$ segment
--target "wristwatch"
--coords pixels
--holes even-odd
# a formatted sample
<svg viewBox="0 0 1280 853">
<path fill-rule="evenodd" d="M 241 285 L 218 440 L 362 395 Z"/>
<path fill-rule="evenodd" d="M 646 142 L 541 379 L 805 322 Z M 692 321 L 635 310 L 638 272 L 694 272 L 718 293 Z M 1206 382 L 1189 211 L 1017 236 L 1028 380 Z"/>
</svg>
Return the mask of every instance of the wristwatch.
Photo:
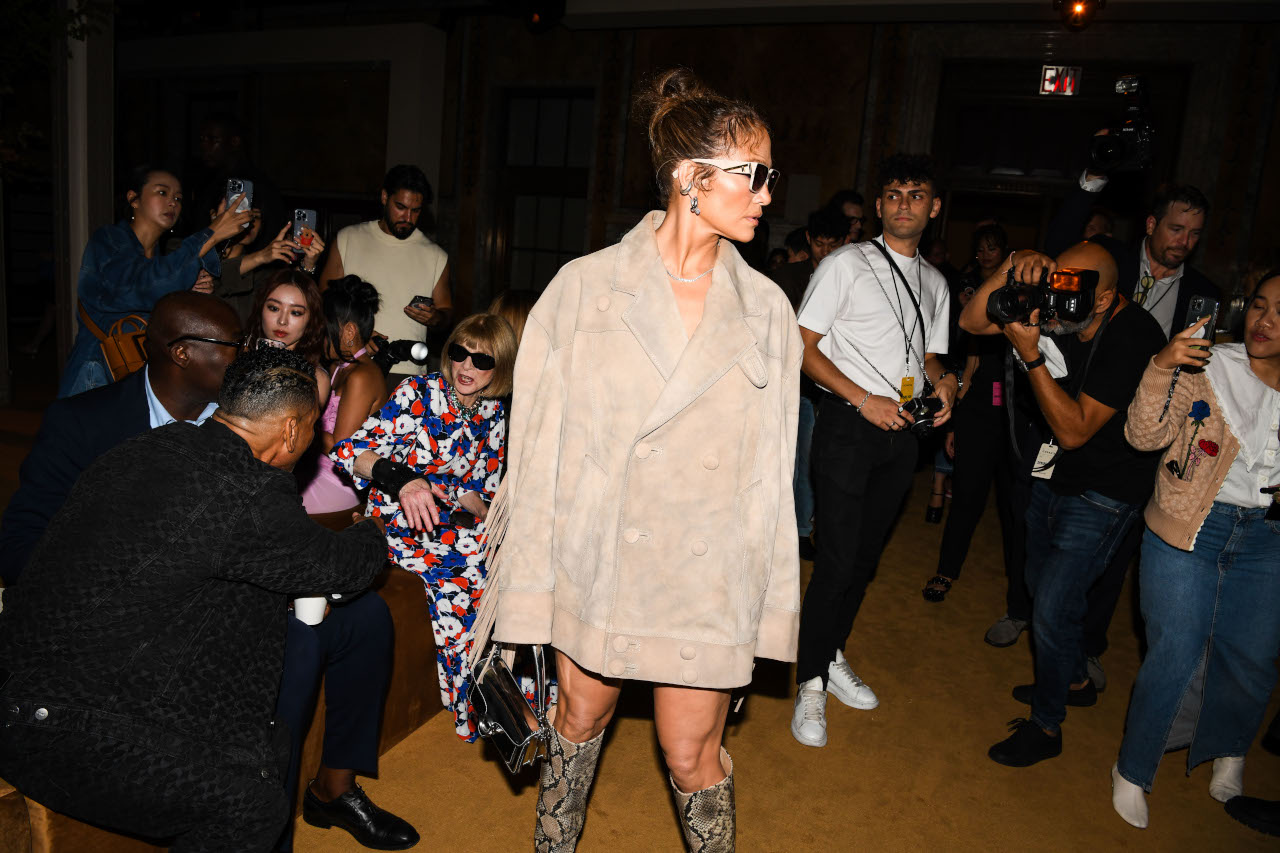
<svg viewBox="0 0 1280 853">
<path fill-rule="evenodd" d="M 949 375 L 955 376 L 957 380 L 957 392 L 963 390 L 964 384 L 962 375 L 958 372 L 949 369 L 943 371 L 938 378 L 938 383 L 940 383 L 943 379 Z"/>
</svg>

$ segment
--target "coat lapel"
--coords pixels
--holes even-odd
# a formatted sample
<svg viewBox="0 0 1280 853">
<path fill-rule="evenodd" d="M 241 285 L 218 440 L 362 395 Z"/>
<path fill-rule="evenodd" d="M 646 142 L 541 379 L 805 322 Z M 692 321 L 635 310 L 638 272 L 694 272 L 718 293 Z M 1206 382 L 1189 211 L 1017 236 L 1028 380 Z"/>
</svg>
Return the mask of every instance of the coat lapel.
<svg viewBox="0 0 1280 853">
<path fill-rule="evenodd" d="M 661 219 L 657 218 L 647 217 L 626 239 L 644 237 L 619 255 L 620 270 L 630 270 L 632 282 L 637 282 L 635 303 L 624 312 L 623 319 L 666 379 L 666 383 L 644 421 L 638 435 L 650 433 L 679 413 L 743 358 L 745 371 L 752 382 L 761 386 L 766 382 L 764 364 L 756 349 L 757 342 L 744 317 L 759 312 L 759 305 L 746 266 L 730 243 L 722 240 L 701 320 L 692 338 L 686 342 L 683 326 L 652 232 Z"/>
</svg>

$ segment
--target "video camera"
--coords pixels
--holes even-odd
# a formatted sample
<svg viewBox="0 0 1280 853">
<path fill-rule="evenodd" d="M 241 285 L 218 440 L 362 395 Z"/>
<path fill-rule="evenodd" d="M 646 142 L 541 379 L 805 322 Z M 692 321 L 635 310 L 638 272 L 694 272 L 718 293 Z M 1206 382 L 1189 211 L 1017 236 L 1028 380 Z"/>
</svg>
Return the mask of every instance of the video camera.
<svg viewBox="0 0 1280 853">
<path fill-rule="evenodd" d="M 1081 322 L 1092 315 L 1099 275 L 1095 270 L 1075 268 L 1061 268 L 1052 273 L 1044 271 L 1038 284 L 1026 285 L 1016 281 L 1013 268 L 1008 271 L 1006 283 L 990 294 L 986 312 L 1001 325 L 1016 322 L 1027 323 L 1033 310 L 1040 309 L 1040 324 L 1055 318 L 1071 323 Z"/>
<path fill-rule="evenodd" d="M 902 406 L 902 410 L 910 415 L 914 419 L 909 428 L 911 432 L 921 438 L 928 437 L 934 430 L 934 419 L 941 411 L 943 405 L 942 400 L 936 397 L 918 397 L 907 401 Z"/>
<path fill-rule="evenodd" d="M 427 345 L 421 341 L 407 340 L 390 341 L 380 336 L 374 336 L 378 346 L 377 352 L 371 356 L 371 360 L 380 367 L 385 377 L 397 363 L 408 360 L 418 364 L 424 364 L 428 358 L 429 352 Z"/>
<path fill-rule="evenodd" d="M 1138 75 L 1125 75 L 1118 78 L 1114 90 L 1125 98 L 1125 110 L 1121 123 L 1108 129 L 1109 135 L 1094 136 L 1091 143 L 1089 171 L 1099 174 L 1112 174 L 1127 171 L 1138 171 L 1149 167 L 1152 162 L 1152 150 L 1155 132 L 1153 126 L 1147 118 L 1148 102 L 1145 80 Z"/>
</svg>

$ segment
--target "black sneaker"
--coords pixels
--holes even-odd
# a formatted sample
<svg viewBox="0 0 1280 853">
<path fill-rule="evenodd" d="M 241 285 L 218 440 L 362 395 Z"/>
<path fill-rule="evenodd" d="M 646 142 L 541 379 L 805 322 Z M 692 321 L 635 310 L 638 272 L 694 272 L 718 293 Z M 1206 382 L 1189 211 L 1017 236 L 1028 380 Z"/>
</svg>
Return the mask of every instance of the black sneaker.
<svg viewBox="0 0 1280 853">
<path fill-rule="evenodd" d="M 1066 704 L 1069 706 L 1086 707 L 1096 705 L 1098 690 L 1092 681 L 1088 681 L 1083 688 L 1069 688 Z M 1029 705 L 1033 705 L 1034 684 L 1018 685 L 1012 689 L 1012 697 L 1019 702 Z"/>
<path fill-rule="evenodd" d="M 1061 754 L 1062 744 L 1061 733 L 1051 736 L 1045 733 L 1038 724 L 1024 718 L 1017 718 L 1009 722 L 1010 731 L 1014 733 L 1005 740 L 992 746 L 988 752 L 989 757 L 994 761 L 1003 765 L 1013 767 L 1026 767 Z"/>
<path fill-rule="evenodd" d="M 1245 825 L 1257 831 L 1271 835 L 1280 835 L 1280 801 L 1259 799 L 1254 797 L 1236 796 L 1227 801 L 1225 809 L 1228 814 Z"/>
</svg>

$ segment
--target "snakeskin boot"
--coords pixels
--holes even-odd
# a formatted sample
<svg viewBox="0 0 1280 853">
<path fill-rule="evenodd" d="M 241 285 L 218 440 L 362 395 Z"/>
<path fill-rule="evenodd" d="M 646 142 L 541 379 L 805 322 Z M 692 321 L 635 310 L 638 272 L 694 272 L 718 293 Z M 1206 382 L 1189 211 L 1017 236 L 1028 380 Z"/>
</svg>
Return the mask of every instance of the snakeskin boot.
<svg viewBox="0 0 1280 853">
<path fill-rule="evenodd" d="M 542 765 L 535 831 L 535 853 L 574 853 L 585 819 L 587 796 L 594 777 L 603 739 L 604 732 L 584 743 L 576 744 L 565 739 L 557 731 L 556 740 Z"/>
<path fill-rule="evenodd" d="M 681 792 L 672 779 L 671 784 L 674 791 L 683 832 L 691 853 L 732 853 L 735 849 L 736 819 L 732 762 L 730 756 L 722 747 L 720 751 L 722 766 L 727 766 L 727 777 L 713 786 L 688 794 Z"/>
</svg>

